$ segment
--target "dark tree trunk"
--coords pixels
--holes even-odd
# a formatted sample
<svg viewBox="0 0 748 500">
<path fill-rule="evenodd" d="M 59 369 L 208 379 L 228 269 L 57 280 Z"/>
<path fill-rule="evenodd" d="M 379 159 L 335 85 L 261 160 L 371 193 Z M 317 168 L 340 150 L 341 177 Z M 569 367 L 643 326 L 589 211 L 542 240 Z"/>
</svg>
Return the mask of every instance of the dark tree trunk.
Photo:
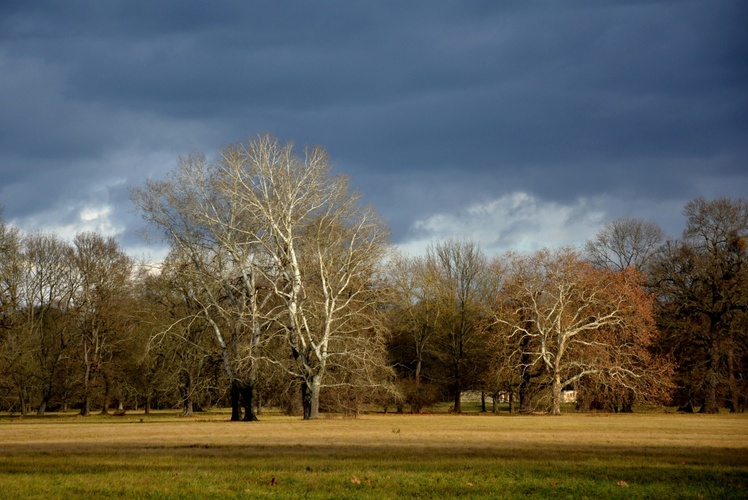
<svg viewBox="0 0 748 500">
<path fill-rule="evenodd" d="M 707 369 L 706 381 L 707 385 L 705 399 L 704 403 L 700 409 L 700 413 L 715 414 L 719 412 L 719 407 L 717 403 L 718 372 L 720 355 L 716 346 L 712 344 L 710 351 L 710 357 Z"/>
<path fill-rule="evenodd" d="M 242 385 L 240 389 L 241 396 L 244 409 L 244 421 L 257 421 L 258 419 L 254 411 L 253 402 L 254 404 L 254 388 L 253 384 L 246 383 Z"/>
<path fill-rule="evenodd" d="M 628 391 L 623 398 L 623 401 L 621 405 L 621 413 L 633 413 L 633 407 L 635 399 L 635 395 L 633 391 Z"/>
<path fill-rule="evenodd" d="M 520 381 L 518 390 L 519 394 L 519 413 L 524 414 L 528 414 L 532 412 L 532 398 L 530 392 L 530 386 L 532 375 L 528 368 L 521 368 Z M 521 341 L 521 347 L 523 351 L 521 362 L 523 367 L 528 367 L 532 361 L 530 355 L 526 352 L 529 346 L 530 340 L 528 336 L 524 336 Z"/>
<path fill-rule="evenodd" d="M 302 395 L 303 417 L 304 420 L 315 419 L 319 417 L 319 390 L 320 388 L 317 376 L 314 376 L 311 381 L 302 381 L 301 387 Z"/>
<path fill-rule="evenodd" d="M 695 412 L 694 411 L 694 407 L 692 401 L 689 400 L 686 404 L 678 408 L 677 412 L 691 413 Z"/>
<path fill-rule="evenodd" d="M 21 388 L 20 387 L 18 392 L 19 396 L 19 400 L 20 412 L 22 416 L 26 416 L 27 414 L 27 406 L 28 408 L 27 401 L 25 391 Z"/>
<path fill-rule="evenodd" d="M 88 396 L 89 395 L 84 395 L 84 397 L 81 408 L 80 415 L 83 416 L 88 416 L 91 414 L 90 411 L 90 400 Z"/>
<path fill-rule="evenodd" d="M 102 407 L 101 414 L 103 415 L 107 415 L 108 411 L 110 392 L 110 384 L 109 379 L 106 375 L 106 372 L 104 372 L 104 391 Z"/>
<path fill-rule="evenodd" d="M 311 418 L 311 397 L 310 390 L 305 380 L 301 385 L 302 406 L 303 410 L 303 419 L 306 420 Z"/>
<path fill-rule="evenodd" d="M 513 415 L 515 408 L 515 404 L 514 391 L 510 391 L 509 394 L 509 413 Z"/>
<path fill-rule="evenodd" d="M 194 404 L 192 395 L 193 391 L 193 387 L 192 376 L 190 372 L 186 371 L 184 374 L 184 381 L 183 385 L 180 389 L 183 402 L 183 409 L 182 416 L 187 417 L 192 417 L 194 414 Z"/>
<path fill-rule="evenodd" d="M 531 375 L 526 371 L 522 373 L 519 389 L 519 413 L 525 414 L 532 412 L 532 398 L 530 392 L 530 385 Z"/>
<path fill-rule="evenodd" d="M 91 399 L 90 395 L 91 389 L 91 373 L 90 366 L 86 363 L 83 381 L 83 399 L 81 408 L 80 415 L 85 416 L 89 416 L 91 408 Z"/>
<path fill-rule="evenodd" d="M 241 400 L 241 389 L 237 380 L 232 380 L 230 393 L 232 410 L 231 421 L 241 421 L 242 417 Z"/>
<path fill-rule="evenodd" d="M 45 413 L 50 401 L 51 401 L 53 393 L 53 385 L 51 381 L 45 385 L 45 387 L 43 391 L 42 400 L 37 410 L 37 416 L 43 416 Z"/>
<path fill-rule="evenodd" d="M 192 417 L 194 414 L 194 406 L 192 398 L 188 395 L 184 400 L 184 406 L 182 414 L 182 416 L 187 417 Z"/>
<path fill-rule="evenodd" d="M 454 381 L 453 404 L 453 412 L 457 414 L 462 413 L 461 408 L 461 394 L 462 390 L 460 373 L 459 369 L 459 365 L 455 365 L 453 371 Z"/>
<path fill-rule="evenodd" d="M 737 409 L 739 397 L 735 375 L 734 362 L 734 347 L 731 341 L 730 346 L 727 351 L 728 388 L 729 394 L 728 406 L 730 410 L 730 413 L 735 413 Z"/>
</svg>

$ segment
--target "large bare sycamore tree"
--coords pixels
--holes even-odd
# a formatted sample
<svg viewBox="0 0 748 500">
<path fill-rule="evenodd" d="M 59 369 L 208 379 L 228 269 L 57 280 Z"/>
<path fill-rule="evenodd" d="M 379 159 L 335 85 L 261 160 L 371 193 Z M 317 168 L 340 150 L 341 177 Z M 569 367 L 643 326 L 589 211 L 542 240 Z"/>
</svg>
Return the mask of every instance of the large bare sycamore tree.
<svg viewBox="0 0 748 500">
<path fill-rule="evenodd" d="M 653 392 L 651 372 L 655 363 L 648 351 L 655 330 L 652 314 L 652 299 L 642 289 L 640 276 L 631 267 L 618 272 L 596 269 L 570 249 L 555 251 L 542 250 L 530 256 L 511 255 L 506 259 L 504 284 L 497 297 L 496 320 L 501 332 L 518 351 L 516 357 L 520 362 L 519 370 L 541 370 L 551 389 L 551 413 L 560 414 L 561 390 L 587 378 L 604 377 L 610 384 L 618 384 L 636 391 Z"/>
<path fill-rule="evenodd" d="M 170 241 L 184 252 L 201 272 L 207 290 L 216 290 L 205 304 L 203 315 L 212 323 L 230 376 L 237 377 L 236 366 L 251 366 L 258 359 L 281 366 L 301 383 L 305 419 L 316 418 L 319 412 L 319 396 L 329 370 L 355 370 L 362 376 L 371 371 L 370 363 L 383 364 L 377 271 L 387 249 L 388 230 L 373 208 L 359 204 L 359 196 L 351 191 L 346 177 L 332 175 L 328 154 L 321 148 L 308 149 L 299 157 L 290 143 L 283 144 L 269 135 L 224 148 L 212 163 L 199 153 L 181 160 L 180 168 L 164 182 L 148 181 L 144 188 L 134 191 L 133 198 L 148 220 L 163 230 Z M 232 353 L 220 328 L 226 325 L 236 333 L 244 331 L 243 348 Z M 283 356 L 266 347 L 278 344 L 279 339 L 287 346 Z"/>
</svg>

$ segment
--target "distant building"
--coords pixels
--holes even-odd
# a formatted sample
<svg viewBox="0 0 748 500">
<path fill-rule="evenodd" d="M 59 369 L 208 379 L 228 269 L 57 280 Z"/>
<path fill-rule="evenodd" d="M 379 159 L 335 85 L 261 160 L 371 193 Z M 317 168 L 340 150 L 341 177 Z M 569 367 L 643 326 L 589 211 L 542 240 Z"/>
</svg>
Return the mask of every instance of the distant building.
<svg viewBox="0 0 748 500">
<path fill-rule="evenodd" d="M 561 391 L 561 402 L 564 403 L 575 403 L 577 400 L 577 391 L 575 390 L 563 390 L 565 391 Z"/>
</svg>

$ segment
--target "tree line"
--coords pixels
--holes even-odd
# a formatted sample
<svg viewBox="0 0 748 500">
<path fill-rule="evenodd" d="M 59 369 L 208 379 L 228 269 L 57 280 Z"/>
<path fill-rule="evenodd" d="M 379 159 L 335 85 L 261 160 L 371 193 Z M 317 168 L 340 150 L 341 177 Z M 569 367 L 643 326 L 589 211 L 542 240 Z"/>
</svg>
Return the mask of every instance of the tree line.
<svg viewBox="0 0 748 500">
<path fill-rule="evenodd" d="M 692 200 L 683 208 L 687 224 L 680 239 L 669 239 L 656 224 L 635 218 L 610 221 L 582 248 L 543 249 L 529 254 L 513 252 L 489 259 L 474 241 L 452 240 L 431 244 L 422 256 L 408 256 L 392 250 L 385 222 L 351 190 L 347 177 L 333 174 L 327 152 L 317 147 L 300 152 L 269 135 L 224 148 L 212 161 L 199 152 L 183 158 L 164 180 L 149 180 L 130 194 L 136 207 L 171 250 L 164 261 L 154 266 L 132 260 L 113 239 L 94 232 L 80 232 L 71 243 L 47 233 L 25 234 L 0 218 L 0 410 L 23 413 L 75 408 L 83 415 L 137 408 L 180 408 L 184 415 L 215 406 L 231 406 L 233 420 L 255 420 L 263 407 L 274 406 L 313 420 L 323 411 L 357 412 L 374 404 L 387 410 L 419 412 L 438 402 L 449 401 L 453 412 L 461 412 L 465 392 L 478 393 L 497 411 L 499 401 L 508 401 L 510 411 L 560 413 L 564 391 L 574 390 L 578 410 L 629 411 L 640 404 L 670 404 L 684 411 L 744 411 L 747 397 L 748 202 L 741 199 Z"/>
</svg>

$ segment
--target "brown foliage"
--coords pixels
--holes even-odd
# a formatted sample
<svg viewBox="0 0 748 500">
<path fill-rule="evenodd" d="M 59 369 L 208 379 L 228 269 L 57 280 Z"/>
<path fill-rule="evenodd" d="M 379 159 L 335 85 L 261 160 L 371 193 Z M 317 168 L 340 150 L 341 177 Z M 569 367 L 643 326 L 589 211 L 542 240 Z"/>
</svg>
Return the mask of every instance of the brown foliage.
<svg viewBox="0 0 748 500">
<path fill-rule="evenodd" d="M 592 387 L 591 380 L 602 386 L 624 388 L 640 399 L 656 397 L 664 390 L 658 383 L 667 367 L 658 366 L 656 377 L 649 348 L 654 338 L 653 299 L 643 288 L 641 275 L 632 267 L 616 272 L 595 268 L 569 249 L 554 252 L 544 250 L 530 256 L 509 255 L 505 258 L 506 280 L 497 298 L 495 318 L 498 338 L 494 343 L 502 354 L 513 361 L 502 369 L 523 373 L 530 372 L 546 386 L 552 388 L 552 413 L 559 413 L 560 390 L 585 380 Z"/>
</svg>

